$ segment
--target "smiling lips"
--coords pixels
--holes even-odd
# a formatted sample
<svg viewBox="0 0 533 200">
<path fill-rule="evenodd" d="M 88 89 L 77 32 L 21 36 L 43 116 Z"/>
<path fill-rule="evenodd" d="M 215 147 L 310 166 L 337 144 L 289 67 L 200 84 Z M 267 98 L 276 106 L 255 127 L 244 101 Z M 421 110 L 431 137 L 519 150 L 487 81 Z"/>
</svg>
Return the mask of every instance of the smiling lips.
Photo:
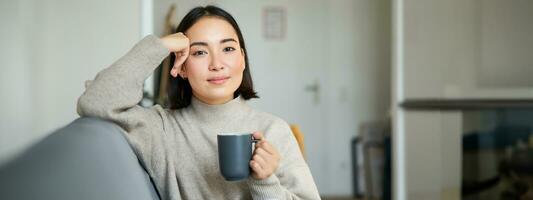
<svg viewBox="0 0 533 200">
<path fill-rule="evenodd" d="M 217 85 L 225 83 L 230 77 L 228 76 L 218 76 L 220 77 L 215 77 L 208 79 L 208 83 L 209 82 L 213 84 L 217 84 Z"/>
</svg>

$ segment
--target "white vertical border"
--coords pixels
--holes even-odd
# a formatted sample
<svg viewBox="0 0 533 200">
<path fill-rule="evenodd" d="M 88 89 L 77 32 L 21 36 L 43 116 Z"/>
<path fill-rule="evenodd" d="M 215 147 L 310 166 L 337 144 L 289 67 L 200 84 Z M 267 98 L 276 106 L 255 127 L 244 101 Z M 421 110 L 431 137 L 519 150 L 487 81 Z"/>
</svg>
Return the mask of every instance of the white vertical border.
<svg viewBox="0 0 533 200">
<path fill-rule="evenodd" d="M 392 41 L 392 86 L 391 86 L 393 94 L 392 104 L 393 126 L 393 177 L 393 199 L 398 200 L 406 200 L 407 196 L 406 165 L 406 145 L 405 120 L 405 111 L 399 106 L 404 100 L 404 57 L 403 53 L 404 47 L 404 39 L 403 35 L 404 31 L 403 17 L 404 9 L 404 0 L 393 0 L 392 5 Z"/>
<path fill-rule="evenodd" d="M 153 19 L 154 18 L 153 11 L 153 0 L 140 0 L 140 38 L 142 38 L 148 35 L 153 34 L 154 30 Z M 154 96 L 154 80 L 153 73 L 145 80 L 144 85 L 144 91 L 146 91 L 150 96 Z"/>
</svg>

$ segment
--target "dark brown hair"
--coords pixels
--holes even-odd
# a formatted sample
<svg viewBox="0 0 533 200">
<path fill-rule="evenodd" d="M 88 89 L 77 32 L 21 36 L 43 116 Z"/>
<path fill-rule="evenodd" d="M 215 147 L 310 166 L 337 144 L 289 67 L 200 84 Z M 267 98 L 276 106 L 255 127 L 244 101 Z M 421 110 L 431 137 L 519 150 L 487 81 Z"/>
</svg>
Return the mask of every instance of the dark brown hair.
<svg viewBox="0 0 533 200">
<path fill-rule="evenodd" d="M 243 51 L 245 60 L 245 68 L 243 72 L 243 76 L 242 81 L 238 89 L 234 93 L 234 97 L 241 96 L 246 100 L 253 98 L 259 98 L 253 88 L 253 86 L 248 59 L 248 55 L 246 51 L 244 40 L 241 32 L 235 20 L 229 13 L 218 7 L 212 5 L 204 7 L 197 7 L 191 10 L 182 20 L 176 29 L 174 33 L 180 32 L 184 33 L 196 23 L 200 19 L 204 17 L 216 17 L 227 21 L 235 30 L 238 37 L 239 43 Z M 186 80 L 177 75 L 177 77 L 169 76 L 169 84 L 167 89 L 169 104 L 171 109 L 178 109 L 186 107 L 191 104 L 192 90 L 190 83 Z M 171 54 L 170 63 L 174 63 L 175 58 L 174 54 Z"/>
</svg>

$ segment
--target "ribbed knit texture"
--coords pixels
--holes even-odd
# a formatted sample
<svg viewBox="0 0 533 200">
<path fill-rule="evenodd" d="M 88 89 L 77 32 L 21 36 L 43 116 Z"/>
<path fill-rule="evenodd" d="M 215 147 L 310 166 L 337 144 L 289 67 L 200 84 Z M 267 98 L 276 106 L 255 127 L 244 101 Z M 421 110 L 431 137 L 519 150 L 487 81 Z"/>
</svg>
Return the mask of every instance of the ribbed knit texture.
<svg viewBox="0 0 533 200">
<path fill-rule="evenodd" d="M 310 171 L 286 122 L 275 116 L 255 110 L 248 106 L 242 98 L 236 98 L 222 105 L 208 105 L 193 97 L 191 105 L 185 108 L 176 110 L 165 109 L 158 105 L 148 108 L 136 105 L 141 101 L 144 81 L 170 52 L 156 36 L 147 36 L 136 44 L 128 53 L 109 67 L 99 72 L 94 80 L 86 82 L 86 90 L 78 100 L 78 115 L 97 117 L 113 121 L 122 127 L 129 142 L 140 160 L 154 181 L 157 189 L 163 199 L 258 199 L 320 199 Z M 276 173 L 264 180 L 257 180 L 251 177 L 243 181 L 235 182 L 228 182 L 221 176 L 218 164 L 217 141 L 217 133 L 238 132 L 253 132 L 262 131 L 265 137 L 280 153 L 282 157 Z"/>
</svg>

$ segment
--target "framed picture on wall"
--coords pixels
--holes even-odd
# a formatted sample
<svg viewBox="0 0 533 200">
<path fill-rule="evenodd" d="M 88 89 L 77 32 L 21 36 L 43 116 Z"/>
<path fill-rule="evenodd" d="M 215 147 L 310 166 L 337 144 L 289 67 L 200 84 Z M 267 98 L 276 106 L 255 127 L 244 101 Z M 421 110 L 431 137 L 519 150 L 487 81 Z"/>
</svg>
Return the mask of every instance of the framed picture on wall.
<svg viewBox="0 0 533 200">
<path fill-rule="evenodd" d="M 286 8 L 279 6 L 267 6 L 263 8 L 263 35 L 266 40 L 284 40 L 286 36 L 287 23 Z"/>
</svg>

